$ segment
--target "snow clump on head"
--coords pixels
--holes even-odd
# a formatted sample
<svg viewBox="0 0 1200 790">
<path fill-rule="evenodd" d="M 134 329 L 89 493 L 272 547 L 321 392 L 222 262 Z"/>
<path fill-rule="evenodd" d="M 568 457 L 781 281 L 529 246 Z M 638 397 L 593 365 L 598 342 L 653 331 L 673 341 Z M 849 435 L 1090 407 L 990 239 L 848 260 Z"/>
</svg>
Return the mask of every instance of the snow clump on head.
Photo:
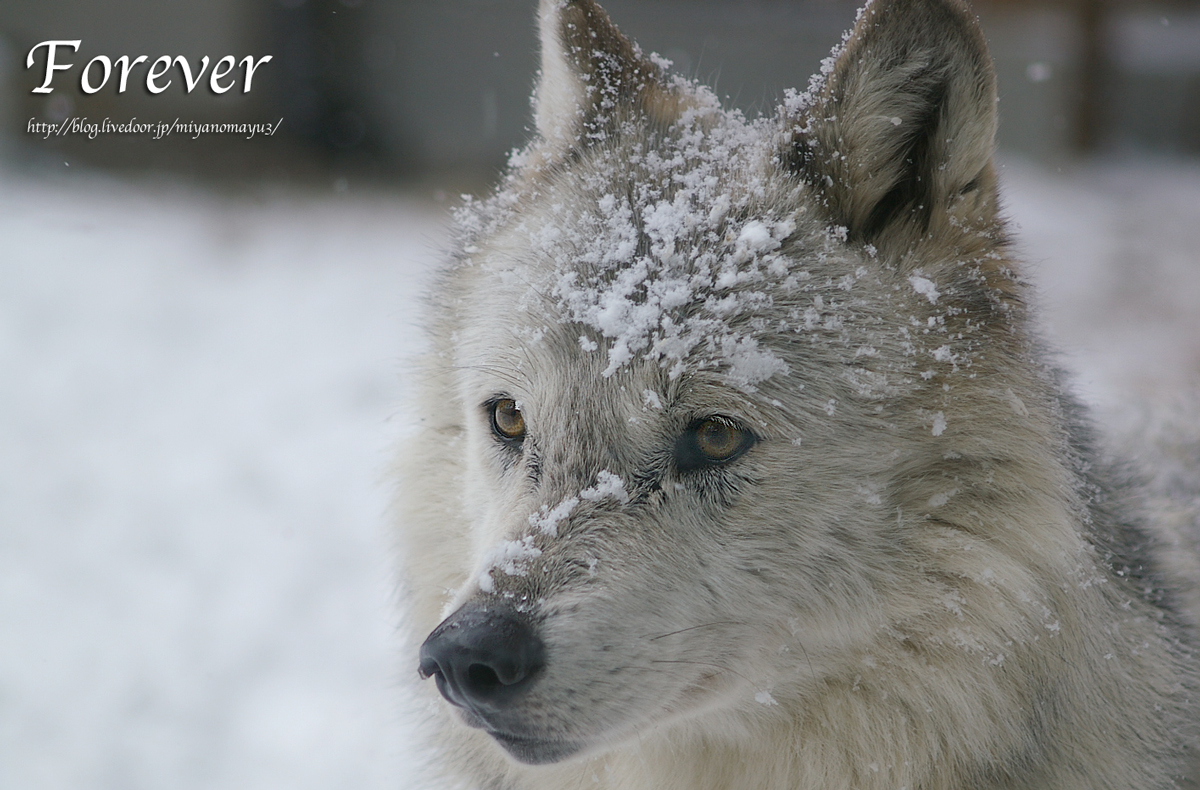
<svg viewBox="0 0 1200 790">
<path fill-rule="evenodd" d="M 625 140 L 597 152 L 593 162 L 606 172 L 601 193 L 590 206 L 556 227 L 565 230 L 540 248 L 554 261 L 555 280 L 551 288 L 568 320 L 590 327 L 609 341 L 604 376 L 610 376 L 638 357 L 659 362 L 676 378 L 691 364 L 720 368 L 734 385 L 747 388 L 787 369 L 785 363 L 756 341 L 750 320 L 754 311 L 771 305 L 769 279 L 782 279 L 789 267 L 780 249 L 797 227 L 793 217 L 757 212 L 767 187 L 746 189 L 743 181 L 731 187 L 730 182 L 767 168 L 763 131 L 736 114 L 721 111 L 714 100 L 684 111 L 681 118 L 649 147 Z"/>
<path fill-rule="evenodd" d="M 602 374 L 607 378 L 638 359 L 658 362 L 674 378 L 689 370 L 719 370 L 731 384 L 752 392 L 759 382 L 788 371 L 787 365 L 758 339 L 767 327 L 757 317 L 772 305 L 778 286 L 794 283 L 785 247 L 797 232 L 801 201 L 779 191 L 804 189 L 798 182 L 778 179 L 777 133 L 769 118 L 749 121 L 737 111 L 724 111 L 708 89 L 676 77 L 673 88 L 688 96 L 687 107 L 671 125 L 644 130 L 645 119 L 635 119 L 582 150 L 579 163 L 545 170 L 532 180 L 510 175 L 508 185 L 481 211 L 462 212 L 459 225 L 470 234 L 486 229 L 519 233 L 519 246 L 550 259 L 549 280 L 529 283 L 528 303 L 541 303 L 548 296 L 558 304 L 562 321 L 587 327 L 608 343 L 579 340 L 582 351 L 607 354 Z M 532 192 L 542 208 L 535 220 L 516 221 L 509 210 L 521 191 Z M 498 266 L 511 269 L 516 263 L 503 260 Z"/>
</svg>

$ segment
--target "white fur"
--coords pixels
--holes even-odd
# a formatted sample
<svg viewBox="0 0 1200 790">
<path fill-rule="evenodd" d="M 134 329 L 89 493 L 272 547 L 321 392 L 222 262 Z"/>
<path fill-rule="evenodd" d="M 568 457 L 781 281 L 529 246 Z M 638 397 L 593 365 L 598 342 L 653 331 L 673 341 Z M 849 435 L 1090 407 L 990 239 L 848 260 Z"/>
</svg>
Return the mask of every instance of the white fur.
<svg viewBox="0 0 1200 790">
<path fill-rule="evenodd" d="M 538 134 L 545 140 L 563 144 L 576 134 L 576 123 L 582 101 L 584 87 L 576 72 L 570 68 L 564 46 L 557 33 L 555 20 L 560 10 L 561 0 L 541 0 L 539 7 L 539 21 L 541 56 L 541 68 L 535 100 L 535 124 Z"/>
</svg>

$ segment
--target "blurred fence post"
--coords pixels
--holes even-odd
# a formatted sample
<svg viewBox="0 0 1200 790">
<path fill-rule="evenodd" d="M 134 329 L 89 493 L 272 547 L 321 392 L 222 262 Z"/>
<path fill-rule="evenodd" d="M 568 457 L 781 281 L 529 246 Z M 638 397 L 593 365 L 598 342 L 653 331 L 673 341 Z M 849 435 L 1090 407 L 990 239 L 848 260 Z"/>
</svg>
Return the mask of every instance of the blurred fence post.
<svg viewBox="0 0 1200 790">
<path fill-rule="evenodd" d="M 1086 154 L 1095 151 L 1100 140 L 1103 108 L 1103 97 L 1109 66 L 1107 32 L 1107 3 L 1103 0 L 1078 0 L 1077 10 L 1080 34 L 1080 55 L 1079 88 L 1073 115 L 1073 142 L 1076 152 Z"/>
</svg>

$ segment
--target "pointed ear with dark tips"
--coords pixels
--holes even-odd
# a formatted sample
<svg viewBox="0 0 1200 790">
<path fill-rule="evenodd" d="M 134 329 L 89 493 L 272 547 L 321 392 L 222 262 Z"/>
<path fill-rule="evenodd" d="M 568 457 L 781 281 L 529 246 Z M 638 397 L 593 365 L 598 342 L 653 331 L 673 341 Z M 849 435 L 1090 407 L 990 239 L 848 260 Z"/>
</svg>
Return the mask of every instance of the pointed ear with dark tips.
<svg viewBox="0 0 1200 790">
<path fill-rule="evenodd" d="M 784 118 L 790 125 L 785 156 L 790 166 L 818 191 L 833 223 L 846 227 L 851 239 L 880 246 L 908 247 L 927 234 L 960 233 L 965 229 L 987 232 L 996 224 L 996 186 L 992 161 L 996 121 L 995 77 L 984 39 L 972 13 L 961 0 L 878 0 L 865 8 L 827 77 L 806 106 Z"/>
<path fill-rule="evenodd" d="M 678 100 L 667 86 L 661 68 L 642 55 L 639 48 L 622 34 L 594 0 L 540 0 L 539 27 L 541 47 L 541 71 L 534 102 L 536 127 L 542 139 L 554 146 L 583 147 L 605 138 L 620 121 L 642 114 L 654 121 L 673 120 L 678 114 Z"/>
</svg>

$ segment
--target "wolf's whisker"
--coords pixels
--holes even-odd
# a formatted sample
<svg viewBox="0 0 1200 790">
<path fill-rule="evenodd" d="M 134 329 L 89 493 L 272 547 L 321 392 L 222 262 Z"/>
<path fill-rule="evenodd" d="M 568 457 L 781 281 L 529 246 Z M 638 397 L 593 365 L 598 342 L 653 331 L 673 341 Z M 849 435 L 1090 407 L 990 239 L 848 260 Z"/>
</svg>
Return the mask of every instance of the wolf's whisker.
<svg viewBox="0 0 1200 790">
<path fill-rule="evenodd" d="M 739 625 L 741 624 L 733 621 L 717 621 L 684 628 L 650 637 L 644 636 L 641 638 L 648 638 L 649 641 L 654 641 L 671 636 L 699 629 L 725 625 Z"/>
</svg>

